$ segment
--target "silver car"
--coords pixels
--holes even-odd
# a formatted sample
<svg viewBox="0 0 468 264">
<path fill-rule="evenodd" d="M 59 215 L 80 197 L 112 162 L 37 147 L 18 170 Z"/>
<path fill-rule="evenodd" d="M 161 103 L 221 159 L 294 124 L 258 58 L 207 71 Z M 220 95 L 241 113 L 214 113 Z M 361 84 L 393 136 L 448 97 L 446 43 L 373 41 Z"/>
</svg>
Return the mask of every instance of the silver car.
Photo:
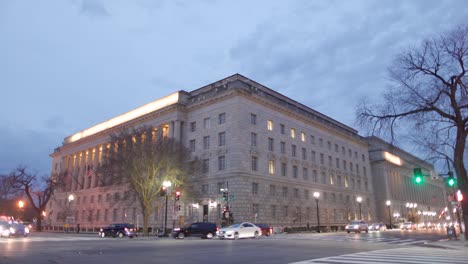
<svg viewBox="0 0 468 264">
<path fill-rule="evenodd" d="M 235 239 L 251 237 L 256 238 L 262 235 L 262 231 L 261 228 L 252 223 L 248 222 L 243 222 L 241 223 L 235 224 L 228 227 L 222 228 L 217 232 L 217 236 L 221 239 Z"/>
<path fill-rule="evenodd" d="M 346 225 L 345 229 L 347 233 L 353 232 L 358 233 L 362 232 L 360 231 L 365 231 L 367 234 L 369 230 L 368 224 L 365 221 L 361 220 L 356 220 L 354 221 L 353 221 L 347 225 Z"/>
</svg>

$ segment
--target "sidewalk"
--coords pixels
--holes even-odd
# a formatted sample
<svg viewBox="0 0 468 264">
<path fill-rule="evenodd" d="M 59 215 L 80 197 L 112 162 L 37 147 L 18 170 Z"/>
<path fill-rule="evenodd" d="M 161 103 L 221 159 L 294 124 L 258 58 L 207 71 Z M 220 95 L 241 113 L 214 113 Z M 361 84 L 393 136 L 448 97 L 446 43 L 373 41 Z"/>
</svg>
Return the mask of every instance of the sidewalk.
<svg viewBox="0 0 468 264">
<path fill-rule="evenodd" d="M 464 234 L 461 234 L 457 233 L 457 239 L 444 239 L 437 241 L 428 243 L 428 245 L 433 245 L 447 248 L 460 250 L 467 251 L 468 249 L 468 242 L 465 238 Z"/>
</svg>

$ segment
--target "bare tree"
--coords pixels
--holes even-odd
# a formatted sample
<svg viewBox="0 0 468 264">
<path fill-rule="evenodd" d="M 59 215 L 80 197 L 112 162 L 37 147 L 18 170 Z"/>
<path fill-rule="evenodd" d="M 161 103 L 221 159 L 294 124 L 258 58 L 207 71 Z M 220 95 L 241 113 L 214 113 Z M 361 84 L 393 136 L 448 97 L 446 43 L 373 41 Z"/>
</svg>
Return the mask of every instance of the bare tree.
<svg viewBox="0 0 468 264">
<path fill-rule="evenodd" d="M 16 170 L 11 173 L 9 177 L 13 184 L 13 188 L 20 191 L 24 191 L 24 193 L 28 199 L 31 206 L 35 212 L 37 221 L 36 230 L 38 231 L 42 231 L 42 219 L 46 206 L 54 192 L 60 186 L 58 182 L 51 178 L 43 177 L 39 178 L 36 174 L 27 172 L 27 168 L 23 166 L 19 166 Z"/>
<path fill-rule="evenodd" d="M 98 173 L 107 185 L 112 184 L 128 184 L 131 190 L 135 193 L 142 210 L 143 218 L 143 229 L 144 235 L 148 234 L 149 217 L 154 211 L 156 207 L 155 204 L 159 201 L 158 197 L 161 191 L 163 181 L 170 181 L 173 185 L 179 188 L 183 188 L 187 176 L 195 173 L 195 159 L 191 158 L 190 153 L 183 145 L 174 139 L 163 137 L 150 127 L 142 127 L 144 128 L 135 129 L 130 133 L 126 131 L 111 136 L 111 149 L 104 159 Z"/>
<path fill-rule="evenodd" d="M 416 133 L 417 142 L 430 151 L 432 158 L 449 159 L 453 165 L 457 176 L 459 186 L 464 197 L 468 197 L 468 180 L 464 157 L 466 150 L 466 143 L 468 132 L 468 90 L 467 86 L 468 52 L 468 26 L 462 26 L 440 36 L 424 41 L 420 47 L 410 49 L 400 54 L 389 69 L 391 79 L 395 85 L 386 93 L 382 104 L 370 105 L 364 101 L 357 107 L 357 121 L 363 126 L 370 126 L 373 133 L 389 132 L 393 142 L 398 125 L 408 125 L 414 128 L 408 131 Z M 468 219 L 468 203 L 466 199 L 461 202 L 465 219 Z M 468 221 L 465 221 L 465 231 L 468 226 Z M 464 236 L 468 238 L 466 231 Z"/>
</svg>

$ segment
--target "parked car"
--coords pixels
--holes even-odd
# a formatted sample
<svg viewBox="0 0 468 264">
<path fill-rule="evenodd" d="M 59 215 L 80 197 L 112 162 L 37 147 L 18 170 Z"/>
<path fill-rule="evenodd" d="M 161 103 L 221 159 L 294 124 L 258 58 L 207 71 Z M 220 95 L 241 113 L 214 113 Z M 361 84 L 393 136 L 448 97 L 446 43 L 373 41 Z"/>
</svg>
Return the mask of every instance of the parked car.
<svg viewBox="0 0 468 264">
<path fill-rule="evenodd" d="M 194 236 L 203 238 L 211 239 L 215 236 L 218 229 L 215 223 L 207 222 L 196 222 L 182 228 L 175 228 L 172 233 L 172 236 L 175 238 L 182 239 L 189 236 Z"/>
<path fill-rule="evenodd" d="M 417 225 L 415 223 L 411 222 L 405 222 L 401 224 L 400 227 L 401 230 L 415 230 L 417 229 Z"/>
<path fill-rule="evenodd" d="M 252 237 L 255 238 L 259 237 L 262 233 L 262 232 L 261 228 L 249 222 L 244 222 L 240 223 L 234 224 L 228 227 L 222 228 L 219 230 L 217 234 L 220 239 L 225 239 L 223 238 L 231 239 L 235 239 Z"/>
<path fill-rule="evenodd" d="M 255 223 L 256 226 L 260 227 L 261 231 L 262 231 L 262 235 L 267 236 L 269 236 L 273 234 L 273 228 L 266 224 L 260 223 Z"/>
<path fill-rule="evenodd" d="M 101 228 L 99 234 L 100 237 L 112 236 L 113 237 L 119 237 L 121 238 L 126 236 L 130 238 L 132 238 L 137 235 L 136 234 L 136 229 L 134 225 L 133 224 L 125 223 L 118 223 L 114 224 L 110 224 L 108 227 Z"/>
<path fill-rule="evenodd" d="M 365 221 L 361 220 L 356 220 L 351 222 L 345 227 L 346 232 L 348 233 L 352 232 L 359 233 L 364 230 L 367 234 L 369 230 L 368 224 Z"/>
<path fill-rule="evenodd" d="M 3 237 L 20 237 L 18 236 L 26 237 L 28 236 L 30 231 L 28 227 L 21 223 L 15 222 L 11 222 L 1 221 L 0 224 L 0 236 Z"/>
<path fill-rule="evenodd" d="M 374 223 L 369 226 L 369 231 L 386 231 L 387 229 L 386 225 L 382 223 Z"/>
</svg>

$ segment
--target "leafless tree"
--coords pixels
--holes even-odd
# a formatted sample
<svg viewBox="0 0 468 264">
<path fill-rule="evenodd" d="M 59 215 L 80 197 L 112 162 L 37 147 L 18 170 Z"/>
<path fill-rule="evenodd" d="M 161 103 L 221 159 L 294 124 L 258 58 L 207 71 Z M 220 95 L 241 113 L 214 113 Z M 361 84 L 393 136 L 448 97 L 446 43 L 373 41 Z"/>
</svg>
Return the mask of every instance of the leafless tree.
<svg viewBox="0 0 468 264">
<path fill-rule="evenodd" d="M 363 126 L 370 126 L 373 133 L 382 133 L 389 132 L 392 141 L 396 132 L 404 128 L 415 135 L 418 143 L 431 153 L 432 158 L 447 159 L 451 161 L 455 170 L 460 188 L 464 197 L 468 197 L 468 180 L 464 156 L 467 152 L 466 143 L 468 132 L 468 81 L 467 76 L 468 64 L 468 26 L 461 26 L 453 30 L 428 40 L 423 41 L 422 45 L 416 48 L 411 48 L 399 54 L 389 69 L 391 80 L 396 84 L 385 93 L 384 102 L 380 104 L 370 105 L 363 100 L 357 108 L 357 122 Z M 466 198 L 462 204 L 465 219 L 468 219 L 468 202 Z M 465 221 L 465 231 L 468 226 L 468 221 Z M 468 238 L 466 231 L 464 236 Z"/>
<path fill-rule="evenodd" d="M 60 186 L 57 181 L 50 177 L 40 177 L 36 175 L 38 174 L 28 172 L 26 166 L 20 166 L 8 176 L 13 184 L 13 188 L 20 191 L 23 191 L 27 198 L 31 206 L 35 212 L 37 221 L 36 230 L 38 231 L 42 231 L 42 223 L 43 213 L 46 208 L 46 206 L 54 192 Z"/>
<path fill-rule="evenodd" d="M 143 229 L 144 235 L 148 235 L 149 216 L 154 212 L 162 186 L 163 181 L 169 181 L 178 188 L 183 188 L 186 181 L 187 176 L 196 173 L 196 159 L 191 157 L 189 151 L 180 143 L 174 139 L 170 138 L 165 138 L 150 127 L 144 127 L 135 129 L 131 132 L 125 131 L 111 136 L 111 149 L 108 155 L 103 159 L 103 163 L 99 169 L 98 174 L 101 174 L 107 185 L 112 184 L 128 184 L 130 188 L 136 195 L 137 200 L 140 204 L 143 216 Z"/>
</svg>

